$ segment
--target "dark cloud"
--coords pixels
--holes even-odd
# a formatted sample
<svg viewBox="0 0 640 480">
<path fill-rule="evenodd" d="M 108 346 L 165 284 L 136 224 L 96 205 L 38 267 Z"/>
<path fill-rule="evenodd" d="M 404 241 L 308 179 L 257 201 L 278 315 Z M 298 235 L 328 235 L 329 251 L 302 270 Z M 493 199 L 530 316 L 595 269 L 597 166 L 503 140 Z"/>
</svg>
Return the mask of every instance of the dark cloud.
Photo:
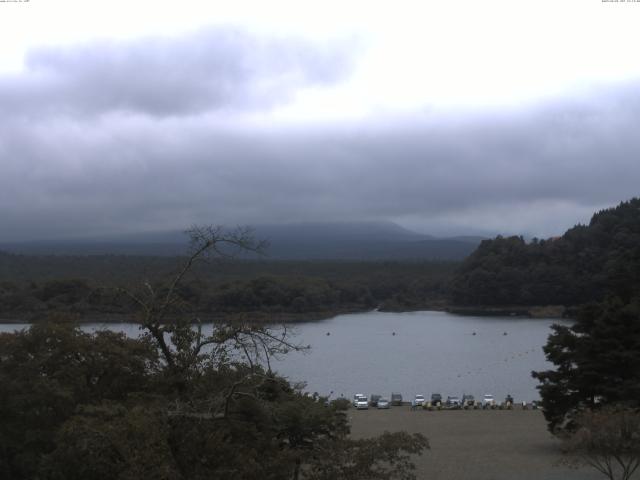
<svg viewBox="0 0 640 480">
<path fill-rule="evenodd" d="M 297 39 L 259 38 L 237 30 L 217 29 L 175 38 L 153 37 L 127 41 L 98 41 L 80 46 L 40 48 L 30 52 L 25 60 L 25 72 L 0 79 L 0 106 L 14 114 L 96 114 L 115 111 L 141 112 L 153 115 L 177 115 L 197 113 L 217 109 L 248 109 L 268 107 L 286 100 L 299 87 L 333 83 L 348 73 L 351 61 L 341 43 L 320 45 Z"/>
<path fill-rule="evenodd" d="M 335 123 L 290 125 L 251 121 L 228 110 L 256 109 L 285 99 L 300 86 L 336 81 L 346 68 L 341 54 L 293 42 L 258 40 L 211 32 L 178 40 L 142 40 L 123 45 L 98 44 L 65 50 L 41 50 L 31 56 L 22 86 L 13 78 L 0 78 L 3 87 L 14 82 L 12 97 L 1 87 L 0 102 L 16 113 L 0 130 L 0 223 L 3 227 L 0 241 L 185 227 L 192 223 L 259 223 L 324 220 L 391 219 L 438 233 L 496 232 L 548 235 L 560 233 L 598 208 L 638 195 L 640 138 L 635 131 L 640 113 L 640 90 L 636 84 L 605 87 L 579 97 L 489 113 L 438 115 L 427 113 Z"/>
</svg>

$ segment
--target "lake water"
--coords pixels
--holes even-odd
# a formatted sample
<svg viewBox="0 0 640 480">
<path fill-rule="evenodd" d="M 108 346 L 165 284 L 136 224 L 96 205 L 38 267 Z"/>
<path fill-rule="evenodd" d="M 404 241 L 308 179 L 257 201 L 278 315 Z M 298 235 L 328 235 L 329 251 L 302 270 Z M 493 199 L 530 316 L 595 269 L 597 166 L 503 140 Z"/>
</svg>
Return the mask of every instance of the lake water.
<svg viewBox="0 0 640 480">
<path fill-rule="evenodd" d="M 518 401 L 539 399 L 535 381 L 531 376 L 531 371 L 552 368 L 545 360 L 542 350 L 553 323 L 570 324 L 569 321 L 553 319 L 532 319 L 512 317 L 477 317 L 452 315 L 442 312 L 425 311 L 405 313 L 372 312 L 341 315 L 327 320 L 297 324 L 294 329 L 296 343 L 312 345 L 307 353 L 293 352 L 272 364 L 273 368 L 294 382 L 306 381 L 308 391 L 326 395 L 351 397 L 355 393 L 390 395 L 391 391 L 402 393 L 407 400 L 417 393 L 427 395 L 437 392 L 444 396 L 468 393 L 480 398 L 486 393 L 491 393 L 500 401 L 509 393 Z M 110 328 L 123 331 L 132 336 L 138 335 L 138 326 L 133 324 L 87 324 L 84 329 Z M 0 331 L 12 331 L 21 326 L 0 323 Z"/>
</svg>

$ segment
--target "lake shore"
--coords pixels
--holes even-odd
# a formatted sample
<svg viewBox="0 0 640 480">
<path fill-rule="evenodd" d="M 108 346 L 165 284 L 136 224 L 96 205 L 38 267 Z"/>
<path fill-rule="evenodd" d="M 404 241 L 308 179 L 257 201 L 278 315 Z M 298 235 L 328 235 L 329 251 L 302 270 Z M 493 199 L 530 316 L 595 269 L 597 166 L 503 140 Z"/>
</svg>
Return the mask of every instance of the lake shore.
<svg viewBox="0 0 640 480">
<path fill-rule="evenodd" d="M 596 471 L 586 467 L 575 469 L 562 464 L 563 455 L 560 450 L 560 442 L 547 431 L 546 423 L 540 410 L 499 410 L 411 411 L 410 407 L 402 406 L 384 410 L 370 409 L 361 411 L 349 409 L 348 414 L 353 438 L 365 438 L 375 436 L 387 431 L 406 431 L 410 433 L 423 433 L 429 440 L 432 449 L 415 458 L 417 479 L 444 480 L 595 480 L 602 477 Z"/>
<path fill-rule="evenodd" d="M 507 317 L 512 316 L 532 318 L 567 318 L 568 310 L 562 306 L 489 307 L 479 306 L 468 306 L 460 307 L 438 303 L 436 304 L 427 304 L 416 307 L 394 308 L 383 305 L 375 309 L 351 308 L 338 308 L 318 311 L 302 312 L 268 312 L 260 311 L 211 313 L 207 312 L 196 312 L 189 315 L 205 323 L 218 322 L 233 319 L 239 319 L 259 324 L 297 323 L 314 322 L 329 319 L 339 315 L 355 313 L 365 313 L 373 311 L 392 313 L 405 313 L 425 311 L 434 311 L 450 313 L 454 315 L 485 317 Z M 136 322 L 136 313 L 107 313 L 91 312 L 85 313 L 69 312 L 68 315 L 76 319 L 77 323 L 84 324 L 94 323 L 115 324 Z M 0 323 L 9 324 L 28 324 L 40 322 L 50 314 L 65 315 L 65 312 L 17 312 L 14 316 L 0 319 Z"/>
<path fill-rule="evenodd" d="M 299 313 L 285 312 L 270 312 L 206 313 L 192 313 L 187 316 L 199 319 L 202 324 L 231 320 L 241 320 L 259 324 L 287 324 L 313 322 L 329 319 L 340 315 L 354 313 L 367 313 L 372 309 L 340 309 Z M 137 323 L 136 313 L 81 313 L 69 312 L 68 316 L 79 324 L 93 324 L 97 323 L 110 324 Z M 65 312 L 44 312 L 42 313 L 16 313 L 13 317 L 0 318 L 0 323 L 7 324 L 29 324 L 42 322 L 52 313 L 65 316 Z"/>
<path fill-rule="evenodd" d="M 442 310 L 456 315 L 477 316 L 518 316 L 532 318 L 566 318 L 571 316 L 573 309 L 560 305 L 524 306 L 457 306 L 449 305 Z"/>
</svg>

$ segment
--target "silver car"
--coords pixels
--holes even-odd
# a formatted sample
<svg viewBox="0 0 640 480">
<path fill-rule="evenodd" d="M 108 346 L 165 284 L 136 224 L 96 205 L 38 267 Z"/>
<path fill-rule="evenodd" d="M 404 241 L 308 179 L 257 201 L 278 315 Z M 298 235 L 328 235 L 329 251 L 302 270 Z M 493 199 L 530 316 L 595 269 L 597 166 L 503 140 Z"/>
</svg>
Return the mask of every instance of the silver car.
<svg viewBox="0 0 640 480">
<path fill-rule="evenodd" d="M 388 399 L 384 398 L 380 398 L 377 402 L 377 408 L 380 409 L 389 409 L 391 405 L 390 401 Z"/>
<path fill-rule="evenodd" d="M 461 405 L 459 397 L 455 396 L 448 396 L 446 401 L 445 404 L 446 408 L 453 409 L 457 409 L 461 408 Z"/>
</svg>

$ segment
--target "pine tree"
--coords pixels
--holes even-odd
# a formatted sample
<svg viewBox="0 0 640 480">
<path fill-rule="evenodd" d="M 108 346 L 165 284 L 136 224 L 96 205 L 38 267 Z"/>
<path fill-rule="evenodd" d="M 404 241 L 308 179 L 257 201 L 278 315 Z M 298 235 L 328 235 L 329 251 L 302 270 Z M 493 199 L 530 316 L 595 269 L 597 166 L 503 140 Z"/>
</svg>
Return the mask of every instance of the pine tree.
<svg viewBox="0 0 640 480">
<path fill-rule="evenodd" d="M 547 359 L 556 366 L 555 370 L 531 373 L 542 383 L 538 388 L 541 394 L 544 413 L 551 431 L 571 427 L 575 416 L 585 409 L 594 409 L 602 405 L 621 404 L 631 407 L 640 407 L 640 297 L 626 304 L 616 297 L 612 297 L 601 303 L 588 305 L 580 310 L 576 323 L 570 327 L 555 325 L 544 349 Z"/>
</svg>

